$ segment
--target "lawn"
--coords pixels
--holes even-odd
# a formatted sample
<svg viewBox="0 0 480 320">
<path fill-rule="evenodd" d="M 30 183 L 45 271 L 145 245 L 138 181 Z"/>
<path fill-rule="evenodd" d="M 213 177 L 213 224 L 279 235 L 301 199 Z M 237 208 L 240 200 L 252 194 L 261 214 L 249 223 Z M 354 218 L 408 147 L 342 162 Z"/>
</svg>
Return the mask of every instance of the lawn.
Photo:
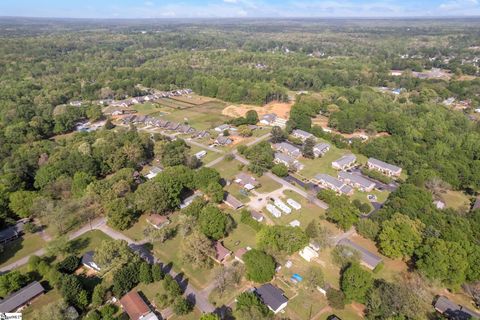
<svg viewBox="0 0 480 320">
<path fill-rule="evenodd" d="M 136 288 L 137 291 L 142 293 L 149 302 L 156 307 L 156 298 L 157 294 L 159 295 L 165 293 L 165 291 L 163 287 L 163 281 L 158 281 L 153 283 L 147 284 L 140 283 Z"/>
<path fill-rule="evenodd" d="M 78 255 L 82 255 L 86 252 L 94 250 L 105 240 L 111 240 L 111 238 L 106 234 L 99 230 L 92 230 L 73 240 L 71 240 L 72 246 L 74 250 Z"/>
<path fill-rule="evenodd" d="M 377 196 L 377 202 L 382 203 L 384 203 L 387 199 L 390 193 L 384 190 L 385 191 L 375 190 L 375 189 L 370 192 L 363 192 L 356 189 L 355 189 L 354 193 L 351 197 L 350 195 L 350 200 L 352 201 L 356 199 L 360 200 L 363 203 L 370 203 L 370 202 L 367 197 L 367 196 L 371 194 Z"/>
<path fill-rule="evenodd" d="M 193 311 L 186 315 L 181 316 L 177 315 L 174 315 L 168 319 L 171 320 L 197 320 L 201 318 L 202 312 L 196 308 Z"/>
<path fill-rule="evenodd" d="M 220 102 L 209 102 L 204 104 L 196 106 L 190 106 L 189 108 L 181 110 L 174 110 L 169 113 L 164 115 L 163 118 L 170 121 L 181 122 L 179 123 L 187 122 L 193 127 L 198 130 L 204 130 L 212 128 L 226 122 L 229 118 L 225 116 L 220 112 L 224 109 L 224 104 Z"/>
<path fill-rule="evenodd" d="M 281 188 L 281 184 L 278 183 L 267 176 L 265 175 L 264 175 L 259 178 L 257 178 L 257 179 L 261 185 L 261 187 L 255 190 L 258 192 L 261 193 L 269 193 L 280 188 Z"/>
<path fill-rule="evenodd" d="M 54 302 L 61 300 L 62 298 L 60 294 L 57 289 L 52 289 L 50 291 L 35 299 L 29 306 L 22 310 L 22 314 L 23 318 L 28 319 L 31 314 L 36 310 L 38 310 L 47 305 Z"/>
<path fill-rule="evenodd" d="M 131 227 L 130 228 L 123 231 L 121 232 L 124 234 L 135 241 L 139 241 L 144 239 L 143 230 L 149 225 L 145 218 L 149 215 L 145 214 L 141 216 L 140 216 L 137 222 Z"/>
<path fill-rule="evenodd" d="M 230 180 L 234 178 L 236 174 L 237 174 L 242 170 L 238 167 L 242 164 L 238 161 L 236 160 L 228 161 L 224 160 L 211 167 L 217 170 L 220 174 L 222 178 Z"/>
<path fill-rule="evenodd" d="M 201 147 L 196 145 L 191 144 L 190 147 L 190 155 L 193 155 L 203 150 L 204 150 L 207 152 L 206 156 L 201 159 L 201 160 L 204 165 L 220 157 L 223 157 L 224 155 Z"/>
<path fill-rule="evenodd" d="M 311 221 L 320 217 L 324 216 L 325 211 L 314 204 L 307 202 L 309 201 L 297 193 L 291 190 L 285 190 L 283 193 L 284 197 L 282 199 L 285 203 L 288 198 L 292 199 L 299 203 L 303 207 L 299 210 L 292 209 L 292 213 L 288 215 L 282 214 L 281 218 L 276 218 L 271 215 L 268 211 L 264 210 L 264 214 L 269 216 L 272 220 L 278 224 L 283 225 L 288 225 L 292 221 L 297 219 L 300 223 L 300 227 L 304 229 Z"/>
<path fill-rule="evenodd" d="M 0 256 L 0 266 L 4 266 L 14 262 L 22 258 L 31 254 L 45 246 L 45 241 L 37 234 L 25 234 L 24 236 L 19 238 L 4 245 L 4 249 Z"/>
<path fill-rule="evenodd" d="M 449 190 L 443 194 L 442 193 L 441 198 L 446 205 L 446 207 L 452 208 L 458 211 L 467 212 L 469 209 L 470 205 L 470 201 L 469 197 L 462 192 L 458 191 L 453 191 Z"/>
<path fill-rule="evenodd" d="M 160 112 L 165 112 L 165 108 L 163 108 L 157 104 L 148 102 L 147 103 L 134 105 L 133 108 L 135 110 L 140 114 L 145 115 L 149 115 L 153 113 Z"/>
<path fill-rule="evenodd" d="M 234 182 L 233 181 L 230 185 L 225 187 L 225 190 L 236 198 L 244 204 L 249 202 L 251 200 L 250 199 L 247 192 L 238 184 Z"/>
<path fill-rule="evenodd" d="M 256 231 L 244 223 L 240 222 L 240 213 L 231 210 L 229 212 L 236 222 L 237 226 L 223 241 L 224 246 L 233 252 L 233 253 L 239 249 L 249 246 L 253 248 L 256 244 Z"/>
</svg>

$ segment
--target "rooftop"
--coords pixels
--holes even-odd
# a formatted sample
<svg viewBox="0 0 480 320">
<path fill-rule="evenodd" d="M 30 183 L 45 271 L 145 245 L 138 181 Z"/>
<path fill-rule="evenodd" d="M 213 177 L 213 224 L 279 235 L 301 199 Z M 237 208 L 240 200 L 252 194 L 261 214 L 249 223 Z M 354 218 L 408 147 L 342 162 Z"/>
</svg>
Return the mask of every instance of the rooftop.
<svg viewBox="0 0 480 320">
<path fill-rule="evenodd" d="M 314 178 L 319 181 L 321 180 L 339 189 L 341 189 L 345 184 L 341 181 L 327 174 L 316 174 Z"/>
<path fill-rule="evenodd" d="M 282 291 L 276 287 L 269 283 L 263 285 L 258 288 L 256 288 L 256 292 L 264 303 L 268 306 L 273 310 L 277 310 L 284 304 L 288 302 L 288 299 L 284 296 Z"/>
<path fill-rule="evenodd" d="M 286 154 L 279 152 L 275 152 L 274 157 L 279 160 L 286 163 L 290 164 L 294 163 L 295 160 L 291 157 Z"/>
<path fill-rule="evenodd" d="M 219 261 L 223 261 L 230 253 L 230 251 L 226 248 L 225 248 L 221 242 L 217 241 L 215 243 L 215 250 L 216 252 L 215 259 Z"/>
<path fill-rule="evenodd" d="M 434 306 L 436 310 L 444 314 L 449 318 L 454 319 L 461 320 L 465 319 L 480 318 L 480 313 L 478 313 L 455 303 L 443 296 L 439 296 Z"/>
<path fill-rule="evenodd" d="M 299 153 L 301 152 L 299 148 L 289 143 L 283 142 L 281 142 L 274 145 L 275 150 L 276 149 L 280 149 L 285 150 L 290 153 Z"/>
<path fill-rule="evenodd" d="M 314 149 L 323 150 L 329 148 L 330 148 L 330 144 L 326 143 L 319 143 L 315 145 L 314 148 Z"/>
<path fill-rule="evenodd" d="M 342 171 L 338 173 L 338 176 L 340 180 L 349 180 L 356 184 L 358 184 L 366 189 L 375 185 L 375 183 L 359 175 Z"/>
<path fill-rule="evenodd" d="M 226 195 L 224 201 L 233 208 L 235 209 L 239 209 L 239 208 L 243 207 L 243 203 L 241 202 L 229 193 L 226 193 Z"/>
<path fill-rule="evenodd" d="M 4 299 L 0 303 L 0 312 L 6 313 L 14 311 L 45 291 L 41 284 L 35 281 L 17 291 L 13 293 Z"/>
<path fill-rule="evenodd" d="M 356 250 L 360 253 L 360 257 L 362 262 L 367 265 L 371 267 L 373 270 L 382 260 L 382 258 L 378 256 L 364 248 L 351 241 L 350 239 L 343 239 L 338 242 L 338 245 L 342 245 L 347 246 Z"/>
<path fill-rule="evenodd" d="M 349 154 L 345 155 L 333 162 L 332 164 L 334 164 L 334 163 L 341 167 L 348 165 L 353 162 L 356 161 L 356 156 L 353 154 Z"/>
<path fill-rule="evenodd" d="M 123 296 L 120 300 L 122 307 L 132 320 L 138 320 L 151 312 L 150 308 L 148 306 L 136 290 L 133 290 Z"/>
<path fill-rule="evenodd" d="M 8 227 L 0 231 L 0 242 L 6 241 L 7 240 L 18 236 L 23 233 L 25 222 L 24 220 L 20 220 L 14 225 Z"/>
<path fill-rule="evenodd" d="M 375 166 L 376 166 L 389 170 L 393 172 L 397 172 L 402 170 L 400 167 L 393 165 L 390 164 L 374 158 L 369 158 L 367 162 Z"/>
<path fill-rule="evenodd" d="M 303 130 L 298 129 L 294 129 L 292 133 L 295 135 L 296 135 L 306 138 L 312 137 L 314 136 L 310 133 Z"/>
</svg>

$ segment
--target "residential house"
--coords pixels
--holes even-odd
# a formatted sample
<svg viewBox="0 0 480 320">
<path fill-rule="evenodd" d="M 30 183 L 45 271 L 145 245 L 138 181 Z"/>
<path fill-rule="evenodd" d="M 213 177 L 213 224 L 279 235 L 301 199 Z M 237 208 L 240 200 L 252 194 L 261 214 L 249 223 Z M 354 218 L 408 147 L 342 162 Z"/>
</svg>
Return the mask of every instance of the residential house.
<svg viewBox="0 0 480 320">
<path fill-rule="evenodd" d="M 347 184 L 361 191 L 366 192 L 371 192 L 374 188 L 376 184 L 372 181 L 361 176 L 361 175 L 349 173 L 350 172 L 340 171 L 338 174 L 338 179 Z"/>
<path fill-rule="evenodd" d="M 300 148 L 297 147 L 289 143 L 285 142 L 281 142 L 273 145 L 273 148 L 278 151 L 288 155 L 294 158 L 296 158 L 300 157 L 302 153 L 300 149 Z"/>
<path fill-rule="evenodd" d="M 364 247 L 360 246 L 348 239 L 342 239 L 336 244 L 346 246 L 359 252 L 360 254 L 360 263 L 366 267 L 372 270 L 375 269 L 376 266 L 382 262 L 382 258 L 364 248 Z"/>
<path fill-rule="evenodd" d="M 94 251 L 88 251 L 82 256 L 81 261 L 82 265 L 89 269 L 93 270 L 97 272 L 101 271 L 101 267 L 94 261 Z"/>
<path fill-rule="evenodd" d="M 167 130 L 171 130 L 173 131 L 177 130 L 177 129 L 180 125 L 179 123 L 173 122 L 169 122 L 166 128 Z"/>
<path fill-rule="evenodd" d="M 258 222 L 262 222 L 264 220 L 264 216 L 256 211 L 252 210 L 251 213 L 251 217 Z"/>
<path fill-rule="evenodd" d="M 275 152 L 274 157 L 274 162 L 277 163 L 283 164 L 292 170 L 299 170 L 303 169 L 303 164 L 302 164 L 297 160 L 293 158 L 286 154 L 279 152 Z"/>
<path fill-rule="evenodd" d="M 367 164 L 367 166 L 369 169 L 378 171 L 388 176 L 396 176 L 396 177 L 400 176 L 401 172 L 402 172 L 402 168 L 395 166 L 374 158 L 369 158 Z"/>
<path fill-rule="evenodd" d="M 260 185 L 260 183 L 252 176 L 246 173 L 242 172 L 238 173 L 240 174 L 237 174 L 234 181 L 240 185 L 244 188 L 249 191 L 254 189 Z"/>
<path fill-rule="evenodd" d="M 134 104 L 140 104 L 144 102 L 145 102 L 145 98 L 141 96 L 137 97 L 135 97 L 131 99 L 131 102 Z"/>
<path fill-rule="evenodd" d="M 156 99 L 155 95 L 148 95 L 144 97 L 144 100 L 147 101 L 151 101 L 156 100 Z"/>
<path fill-rule="evenodd" d="M 145 246 L 141 244 L 131 243 L 127 245 L 132 251 L 133 252 L 138 255 L 141 259 L 145 260 L 146 262 L 150 264 L 154 264 L 155 262 L 155 258 Z"/>
<path fill-rule="evenodd" d="M 270 113 L 262 116 L 260 120 L 260 123 L 266 125 L 273 125 L 277 117 L 278 116 L 274 113 Z"/>
<path fill-rule="evenodd" d="M 330 149 L 330 144 L 326 143 L 319 143 L 314 146 L 313 150 L 315 157 L 321 157 L 325 155 L 325 153 L 329 151 Z"/>
<path fill-rule="evenodd" d="M 313 179 L 312 177 L 312 182 L 323 187 L 334 191 L 340 194 L 350 195 L 353 193 L 353 189 L 348 185 L 341 181 L 327 174 L 316 174 Z"/>
<path fill-rule="evenodd" d="M 146 219 L 147 222 L 155 228 L 158 229 L 160 229 L 164 227 L 170 223 L 170 221 L 168 218 L 168 217 L 157 214 L 150 214 Z"/>
<path fill-rule="evenodd" d="M 157 122 L 156 126 L 160 127 L 161 128 L 165 128 L 171 123 L 167 120 L 161 119 Z"/>
<path fill-rule="evenodd" d="M 195 130 L 195 129 L 189 125 L 183 124 L 184 125 L 180 125 L 177 129 L 178 132 L 185 134 L 190 134 L 196 131 Z"/>
<path fill-rule="evenodd" d="M 24 219 L 17 221 L 15 225 L 10 226 L 0 231 L 0 244 L 3 245 L 20 237 L 24 234 L 24 227 L 25 223 L 29 220 L 25 219 Z"/>
<path fill-rule="evenodd" d="M 314 136 L 310 133 L 299 129 L 295 129 L 294 131 L 293 129 L 292 135 L 297 138 L 303 141 L 303 142 L 309 138 L 313 138 Z"/>
<path fill-rule="evenodd" d="M 17 311 L 37 297 L 43 294 L 45 290 L 39 282 L 35 281 L 26 286 L 11 294 L 0 301 L 0 313 L 11 313 Z"/>
<path fill-rule="evenodd" d="M 198 197 L 203 195 L 203 193 L 198 191 L 196 192 L 184 199 L 183 200 L 180 205 L 181 210 L 182 209 L 187 207 Z"/>
<path fill-rule="evenodd" d="M 227 145 L 229 145 L 234 141 L 231 139 L 227 136 L 218 136 L 214 142 L 214 144 L 222 146 Z"/>
<path fill-rule="evenodd" d="M 299 253 L 302 258 L 309 262 L 311 262 L 312 259 L 318 258 L 319 254 L 313 249 L 309 246 L 307 246 L 303 248 Z"/>
<path fill-rule="evenodd" d="M 211 135 L 210 134 L 208 131 L 204 130 L 202 131 L 200 131 L 192 135 L 193 138 L 197 138 L 201 139 L 203 138 L 207 138 Z"/>
<path fill-rule="evenodd" d="M 480 313 L 474 311 L 462 306 L 455 303 L 447 298 L 443 296 L 439 296 L 436 300 L 434 306 L 435 310 L 443 315 L 448 319 L 463 320 L 472 319 L 476 319 L 480 318 Z"/>
<path fill-rule="evenodd" d="M 332 166 L 334 169 L 341 170 L 346 170 L 354 166 L 354 165 L 356 161 L 356 156 L 353 154 L 348 154 L 343 156 L 337 160 L 333 162 L 332 161 Z"/>
<path fill-rule="evenodd" d="M 248 246 L 247 248 L 241 248 L 236 251 L 234 255 L 235 260 L 236 260 L 243 264 L 244 263 L 243 258 L 242 260 L 244 254 L 249 251 L 249 250 Z"/>
<path fill-rule="evenodd" d="M 255 292 L 267 307 L 276 314 L 282 310 L 286 307 L 288 303 L 288 299 L 286 298 L 281 290 L 275 286 L 269 283 L 267 283 L 257 288 L 255 288 Z"/>
<path fill-rule="evenodd" d="M 244 206 L 242 202 L 241 202 L 229 193 L 227 192 L 225 196 L 224 202 L 231 207 L 236 210 Z"/>
<path fill-rule="evenodd" d="M 222 243 L 220 241 L 216 241 L 214 246 L 215 250 L 215 255 L 214 259 L 217 263 L 222 264 L 227 261 L 225 260 L 231 255 L 231 251 L 224 247 Z"/>
<path fill-rule="evenodd" d="M 207 151 L 206 150 L 202 150 L 198 152 L 193 155 L 198 159 L 201 159 L 205 157 L 207 155 Z"/>
<path fill-rule="evenodd" d="M 158 317 L 152 312 L 148 306 L 136 290 L 133 290 L 123 296 L 120 300 L 120 304 L 122 305 L 123 310 L 127 313 L 131 320 L 158 320 Z"/>
<path fill-rule="evenodd" d="M 214 129 L 216 132 L 220 132 L 221 133 L 225 131 L 226 130 L 230 130 L 232 127 L 228 124 L 223 124 L 219 126 L 218 126 Z"/>
</svg>

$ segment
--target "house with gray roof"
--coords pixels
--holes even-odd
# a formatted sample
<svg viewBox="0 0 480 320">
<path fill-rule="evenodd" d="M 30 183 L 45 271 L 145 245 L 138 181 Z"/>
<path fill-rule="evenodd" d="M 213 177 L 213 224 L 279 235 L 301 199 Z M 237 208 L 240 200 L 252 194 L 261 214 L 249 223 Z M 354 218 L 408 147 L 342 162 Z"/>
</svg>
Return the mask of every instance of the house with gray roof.
<svg viewBox="0 0 480 320">
<path fill-rule="evenodd" d="M 341 170 L 346 170 L 350 168 L 355 164 L 356 160 L 356 156 L 353 154 L 348 154 L 346 155 L 345 155 L 335 161 L 332 162 L 332 166 L 334 169 Z"/>
<path fill-rule="evenodd" d="M 228 145 L 232 143 L 234 141 L 227 136 L 218 136 L 215 141 L 214 143 L 217 145 Z"/>
<path fill-rule="evenodd" d="M 303 130 L 297 129 L 296 129 L 292 131 L 292 135 L 297 138 L 303 141 L 304 141 L 309 138 L 313 138 L 314 136 L 310 133 Z"/>
<path fill-rule="evenodd" d="M 290 169 L 295 170 L 299 170 L 303 169 L 303 164 L 302 164 L 298 161 L 295 159 L 284 153 L 279 152 L 275 152 L 274 155 L 274 163 L 280 164 L 284 164 L 286 166 Z"/>
<path fill-rule="evenodd" d="M 182 125 L 180 125 L 177 129 L 177 131 L 181 133 L 188 134 L 195 132 L 195 129 L 192 127 L 188 125 L 184 124 Z"/>
<path fill-rule="evenodd" d="M 388 176 L 396 176 L 396 177 L 400 176 L 401 172 L 402 172 L 402 168 L 395 166 L 374 158 L 369 158 L 367 163 L 367 167 L 371 170 L 375 170 L 380 172 Z"/>
<path fill-rule="evenodd" d="M 228 124 L 223 124 L 221 125 L 216 127 L 214 130 L 218 132 L 223 132 L 223 131 L 232 129 L 232 126 Z"/>
<path fill-rule="evenodd" d="M 371 192 L 374 188 L 376 184 L 372 181 L 363 177 L 362 176 L 358 174 L 353 174 L 348 172 L 342 171 L 341 170 L 338 174 L 338 179 L 354 188 L 361 190 L 359 191 L 367 192 Z"/>
<path fill-rule="evenodd" d="M 235 198 L 234 196 L 227 192 L 225 195 L 224 202 L 231 207 L 236 210 L 244 206 L 242 202 Z"/>
<path fill-rule="evenodd" d="M 330 144 L 326 143 L 319 143 L 314 146 L 313 150 L 315 157 L 321 157 L 325 155 L 325 153 L 329 151 L 330 149 Z"/>
<path fill-rule="evenodd" d="M 297 158 L 302 154 L 301 149 L 289 143 L 285 142 L 281 142 L 276 144 L 275 145 L 274 143 L 273 148 L 278 151 L 286 154 L 294 158 Z"/>
<path fill-rule="evenodd" d="M 312 182 L 318 185 L 323 187 L 334 191 L 337 193 L 341 194 L 350 195 L 353 193 L 353 189 L 348 185 L 341 181 L 327 174 L 316 174 L 313 179 L 312 177 Z"/>
<path fill-rule="evenodd" d="M 9 313 L 14 312 L 26 305 L 34 299 L 44 293 L 45 290 L 39 282 L 35 281 L 8 296 L 4 299 L 0 301 L 0 313 Z"/>
<path fill-rule="evenodd" d="M 282 310 L 286 307 L 288 303 L 288 299 L 285 297 L 283 292 L 279 288 L 269 283 L 267 283 L 257 288 L 255 288 L 255 292 L 258 296 L 269 309 L 276 314 Z"/>
<path fill-rule="evenodd" d="M 353 242 L 349 239 L 342 239 L 336 244 L 338 245 L 342 245 L 353 249 L 359 252 L 360 254 L 360 263 L 366 267 L 372 270 L 375 269 L 376 266 L 382 262 L 382 258 L 373 253 L 369 251 L 363 247 Z"/>
<path fill-rule="evenodd" d="M 475 319 L 480 318 L 480 313 L 476 312 L 453 302 L 447 298 L 443 296 L 439 296 L 436 300 L 434 306 L 435 310 L 443 315 L 448 319 L 462 320 Z"/>
<path fill-rule="evenodd" d="M 278 116 L 274 113 L 270 113 L 262 116 L 260 120 L 260 123 L 266 125 L 273 125 L 277 117 Z"/>
<path fill-rule="evenodd" d="M 98 264 L 97 265 L 94 259 L 94 251 L 88 251 L 82 256 L 81 261 L 82 265 L 90 269 L 98 272 L 102 270 Z"/>
<path fill-rule="evenodd" d="M 210 133 L 206 130 L 201 131 L 197 132 L 192 135 L 193 138 L 198 138 L 200 139 L 205 138 L 210 136 Z"/>
<path fill-rule="evenodd" d="M 180 125 L 180 124 L 175 122 L 171 122 L 167 125 L 166 129 L 169 130 L 177 130 L 177 129 Z"/>
<path fill-rule="evenodd" d="M 15 225 L 10 226 L 0 231 L 0 244 L 5 245 L 5 244 L 18 238 L 23 235 L 24 231 L 24 226 L 27 221 L 26 219 L 23 219 L 18 221 Z"/>
</svg>

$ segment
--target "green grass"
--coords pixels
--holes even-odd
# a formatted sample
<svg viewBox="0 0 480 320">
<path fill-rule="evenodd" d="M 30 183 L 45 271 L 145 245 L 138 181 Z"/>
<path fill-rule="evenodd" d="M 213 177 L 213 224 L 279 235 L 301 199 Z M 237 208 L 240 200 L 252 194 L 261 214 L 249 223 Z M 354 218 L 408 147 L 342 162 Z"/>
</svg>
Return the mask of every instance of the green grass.
<svg viewBox="0 0 480 320">
<path fill-rule="evenodd" d="M 234 253 L 239 249 L 249 246 L 253 248 L 256 244 L 256 231 L 244 223 L 240 222 L 240 213 L 238 212 L 231 211 L 229 212 L 234 219 L 237 225 L 237 227 L 223 240 L 224 246 L 230 250 Z"/>
<path fill-rule="evenodd" d="M 382 203 L 386 201 L 390 193 L 386 191 L 373 190 L 370 192 L 363 192 L 356 189 L 355 189 L 354 193 L 350 198 L 351 202 L 352 201 L 356 199 L 360 200 L 363 203 L 367 203 L 371 204 L 367 197 L 370 193 L 377 196 L 377 198 L 376 202 Z"/>
<path fill-rule="evenodd" d="M 186 121 L 193 127 L 198 130 L 203 130 L 212 128 L 223 123 L 229 119 L 221 113 L 225 105 L 219 102 L 208 102 L 201 105 L 196 106 L 192 106 L 187 109 L 179 110 L 174 110 L 170 113 L 163 116 L 164 119 L 168 120 L 182 123 Z"/>
<path fill-rule="evenodd" d="M 158 112 L 165 112 L 166 110 L 157 104 L 155 103 L 147 102 L 143 104 L 138 104 L 133 106 L 133 109 L 137 111 L 138 113 L 143 115 L 147 115 Z"/>
<path fill-rule="evenodd" d="M 161 294 L 165 293 L 165 291 L 163 287 L 163 281 L 153 282 L 155 283 L 146 284 L 142 284 L 144 283 L 139 284 L 136 288 L 137 291 L 143 293 L 143 294 L 148 300 L 151 304 L 156 305 L 157 303 L 156 298 L 157 294 Z"/>
<path fill-rule="evenodd" d="M 449 190 L 441 195 L 441 199 L 445 202 L 446 206 L 454 209 L 460 211 L 464 212 L 468 211 L 470 205 L 470 201 L 469 197 L 462 192 L 458 191 L 453 191 Z"/>
<path fill-rule="evenodd" d="M 204 150 L 207 152 L 206 156 L 201 159 L 201 160 L 204 165 L 220 157 L 223 157 L 224 155 L 217 152 L 211 151 L 207 149 L 192 144 L 191 146 L 190 144 L 190 155 L 194 156 L 193 155 L 203 150 Z"/>
<path fill-rule="evenodd" d="M 14 262 L 22 258 L 31 254 L 45 246 L 45 242 L 40 235 L 36 234 L 26 234 L 18 239 L 17 239 L 6 244 L 3 251 L 0 255 L 0 266 L 4 266 Z"/>
<path fill-rule="evenodd" d="M 99 230 L 92 230 L 75 239 L 71 241 L 74 249 L 77 254 L 80 255 L 84 254 L 86 252 L 94 250 L 105 240 L 111 240 L 111 238 L 106 234 Z"/>
<path fill-rule="evenodd" d="M 202 312 L 196 308 L 193 311 L 186 315 L 181 316 L 177 315 L 174 315 L 168 319 L 171 320 L 197 320 L 201 318 Z"/>
<path fill-rule="evenodd" d="M 224 189 L 231 194 L 236 198 L 243 203 L 248 203 L 250 200 L 249 196 L 248 196 L 241 192 L 244 192 L 242 187 L 238 184 L 234 182 L 233 181 L 230 185 L 225 187 Z"/>
<path fill-rule="evenodd" d="M 62 298 L 60 294 L 57 289 L 53 289 L 41 296 L 35 299 L 29 306 L 22 310 L 22 314 L 24 319 L 29 319 L 29 316 L 36 310 L 38 310 L 47 305 L 54 302 L 61 300 Z"/>
<path fill-rule="evenodd" d="M 257 192 L 262 193 L 269 193 L 280 188 L 281 188 L 281 184 L 278 183 L 267 176 L 265 175 L 264 175 L 257 179 L 261 185 L 261 187 L 256 190 Z"/>
<path fill-rule="evenodd" d="M 130 228 L 123 231 L 121 232 L 124 234 L 135 241 L 139 241 L 144 239 L 143 230 L 149 225 L 145 218 L 149 215 L 145 214 L 141 216 L 140 216 L 137 222 L 131 227 Z"/>
<path fill-rule="evenodd" d="M 236 174 L 237 174 L 241 171 L 239 168 L 240 162 L 236 160 L 229 161 L 223 160 L 212 167 L 217 170 L 220 174 L 222 178 L 226 179 L 230 179 L 234 178 Z"/>
</svg>

